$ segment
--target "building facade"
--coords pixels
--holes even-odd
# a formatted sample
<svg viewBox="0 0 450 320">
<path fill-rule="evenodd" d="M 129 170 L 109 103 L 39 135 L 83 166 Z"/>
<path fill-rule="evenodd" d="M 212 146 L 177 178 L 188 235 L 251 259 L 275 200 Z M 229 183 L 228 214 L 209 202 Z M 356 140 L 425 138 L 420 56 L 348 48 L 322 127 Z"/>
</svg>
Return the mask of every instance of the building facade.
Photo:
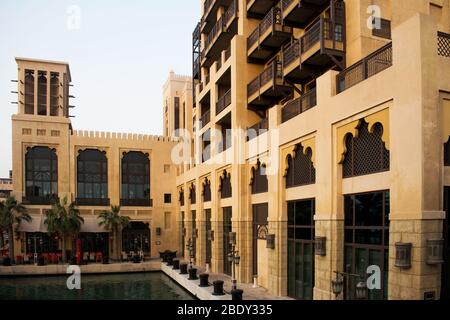
<svg viewBox="0 0 450 320">
<path fill-rule="evenodd" d="M 60 241 L 48 235 L 44 220 L 45 213 L 50 207 L 52 200 L 66 198 L 77 205 L 84 220 L 79 238 L 83 240 L 83 252 L 110 254 L 113 239 L 106 229 L 99 227 L 98 215 L 112 205 L 121 207 L 121 215 L 130 217 L 131 224 L 118 235 L 122 240 L 122 252 L 128 253 L 142 251 L 148 257 L 159 257 L 159 252 L 167 250 L 177 250 L 178 244 L 171 236 L 177 229 L 175 212 L 176 170 L 171 161 L 171 149 L 176 145 L 176 141 L 167 137 L 133 134 L 73 130 L 70 118 L 70 100 L 71 75 L 68 63 L 17 58 L 18 70 L 18 111 L 12 116 L 13 184 L 12 195 L 26 206 L 32 218 L 32 223 L 22 222 L 15 233 L 15 256 L 33 253 L 47 253 L 62 250 Z M 68 242 L 66 250 L 72 250 L 74 242 Z"/>
<path fill-rule="evenodd" d="M 449 161 L 450 61 L 450 2 L 446 0 L 344 0 L 202 0 L 202 18 L 193 34 L 193 76 L 195 87 L 190 111 L 195 128 L 183 136 L 184 141 L 194 141 L 194 148 L 188 142 L 176 181 L 178 198 L 176 213 L 181 232 L 178 238 L 180 249 L 187 260 L 186 244 L 192 240 L 196 265 L 210 265 L 212 271 L 231 274 L 229 232 L 236 232 L 240 262 L 235 273 L 239 282 L 248 283 L 256 282 L 273 294 L 298 299 L 354 299 L 358 282 L 368 282 L 370 299 L 449 299 L 449 238 L 448 231 L 450 183 Z M 334 295 L 332 284 L 341 273 L 348 281 L 341 296 Z"/>
</svg>

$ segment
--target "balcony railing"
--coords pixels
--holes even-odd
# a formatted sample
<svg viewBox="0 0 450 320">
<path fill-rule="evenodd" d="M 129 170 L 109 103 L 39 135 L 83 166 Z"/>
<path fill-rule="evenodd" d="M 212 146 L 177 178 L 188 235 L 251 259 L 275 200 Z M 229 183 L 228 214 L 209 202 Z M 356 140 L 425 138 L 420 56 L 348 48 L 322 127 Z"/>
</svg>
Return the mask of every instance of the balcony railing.
<svg viewBox="0 0 450 320">
<path fill-rule="evenodd" d="M 229 61 L 228 60 L 231 56 L 231 46 L 229 47 L 225 50 L 225 61 Z"/>
<path fill-rule="evenodd" d="M 77 198 L 75 202 L 77 206 L 109 206 L 110 204 L 110 199 L 106 198 Z"/>
<path fill-rule="evenodd" d="M 390 43 L 374 52 L 365 58 L 346 69 L 337 75 L 337 93 L 340 93 L 350 88 L 375 75 L 392 66 L 392 43 Z"/>
<path fill-rule="evenodd" d="M 282 80 L 282 74 L 281 63 L 278 61 L 274 61 L 259 75 L 251 82 L 248 84 L 247 91 L 247 96 L 249 97 L 258 92 L 263 86 L 276 79 Z"/>
<path fill-rule="evenodd" d="M 204 14 L 206 15 L 209 11 L 213 5 L 216 0 L 205 0 L 204 3 Z"/>
<path fill-rule="evenodd" d="M 256 43 L 257 43 L 260 38 L 265 32 L 271 28 L 273 29 L 275 24 L 281 24 L 280 8 L 274 7 L 269 12 L 249 37 L 247 40 L 247 49 L 249 49 Z"/>
<path fill-rule="evenodd" d="M 450 57 L 450 34 L 445 33 L 441 32 L 438 32 L 438 55 L 441 56 L 446 57 Z"/>
<path fill-rule="evenodd" d="M 193 63 L 193 74 L 194 78 L 197 78 L 198 74 L 199 76 L 200 68 L 200 56 L 196 57 Z"/>
<path fill-rule="evenodd" d="M 317 105 L 317 100 L 316 87 L 306 93 L 300 97 L 289 102 L 283 107 L 282 112 L 282 123 L 286 122 L 300 114 L 301 114 Z"/>
<path fill-rule="evenodd" d="M 152 207 L 153 205 L 153 199 L 121 199 L 120 201 L 120 205 L 122 206 L 139 207 Z"/>
<path fill-rule="evenodd" d="M 230 89 L 220 98 L 219 99 L 216 104 L 216 115 L 218 115 L 230 105 L 231 105 L 231 89 Z"/>
<path fill-rule="evenodd" d="M 202 129 L 203 128 L 208 124 L 210 123 L 210 110 L 208 110 L 201 116 L 200 120 L 201 124 Z"/>
<path fill-rule="evenodd" d="M 248 141 L 249 141 L 259 136 L 268 131 L 269 127 L 269 123 L 267 118 L 264 118 L 258 123 L 252 126 L 247 129 L 247 137 Z"/>
</svg>

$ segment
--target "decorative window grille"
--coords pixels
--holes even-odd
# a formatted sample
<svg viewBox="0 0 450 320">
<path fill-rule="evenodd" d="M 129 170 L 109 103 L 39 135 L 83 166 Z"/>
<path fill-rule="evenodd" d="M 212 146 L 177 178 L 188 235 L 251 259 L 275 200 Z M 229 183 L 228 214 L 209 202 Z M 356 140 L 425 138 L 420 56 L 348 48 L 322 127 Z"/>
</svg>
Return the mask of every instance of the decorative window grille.
<svg viewBox="0 0 450 320">
<path fill-rule="evenodd" d="M 305 156 L 303 147 L 301 144 L 296 147 L 296 155 L 293 159 L 290 155 L 288 161 L 288 166 L 289 166 L 286 178 L 286 188 L 290 188 L 300 186 L 314 184 L 316 181 L 316 170 L 312 161 L 312 151 L 309 149 Z"/>
<path fill-rule="evenodd" d="M 343 177 L 346 178 L 359 176 L 382 172 L 390 170 L 390 151 L 386 149 L 385 144 L 382 139 L 383 132 L 383 128 L 381 124 L 376 124 L 372 133 L 369 132 L 368 123 L 363 120 L 359 128 L 359 134 L 356 138 L 351 135 L 348 136 L 346 140 L 346 145 L 347 151 L 343 165 Z"/>
</svg>

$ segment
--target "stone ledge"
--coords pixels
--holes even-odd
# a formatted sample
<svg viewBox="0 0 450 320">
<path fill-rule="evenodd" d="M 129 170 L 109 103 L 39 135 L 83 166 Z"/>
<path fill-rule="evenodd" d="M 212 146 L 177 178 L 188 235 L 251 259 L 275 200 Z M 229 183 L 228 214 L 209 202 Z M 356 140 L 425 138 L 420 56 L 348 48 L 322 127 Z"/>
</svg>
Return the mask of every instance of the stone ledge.
<svg viewBox="0 0 450 320">
<path fill-rule="evenodd" d="M 136 264 L 131 263 L 109 264 L 93 264 L 80 266 L 82 274 L 97 274 L 120 273 L 133 273 L 144 272 L 161 271 L 160 259 L 152 261 Z M 65 275 L 67 270 L 68 264 L 62 264 L 58 265 L 37 266 L 31 265 L 18 265 L 10 267 L 0 267 L 0 276 L 31 276 L 54 275 Z"/>
</svg>

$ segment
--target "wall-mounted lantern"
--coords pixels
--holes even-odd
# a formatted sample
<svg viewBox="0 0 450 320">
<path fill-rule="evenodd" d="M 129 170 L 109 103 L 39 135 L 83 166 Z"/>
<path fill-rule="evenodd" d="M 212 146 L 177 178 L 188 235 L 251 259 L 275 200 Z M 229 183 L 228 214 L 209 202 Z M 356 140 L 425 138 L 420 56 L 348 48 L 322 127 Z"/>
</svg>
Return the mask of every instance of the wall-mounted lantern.
<svg viewBox="0 0 450 320">
<path fill-rule="evenodd" d="M 444 247 L 445 241 L 442 239 L 430 239 L 432 240 L 427 240 L 427 264 L 430 265 L 436 265 L 443 264 L 444 262 Z"/>
<path fill-rule="evenodd" d="M 210 241 L 214 241 L 214 230 L 208 230 L 207 233 L 207 239 Z"/>
<path fill-rule="evenodd" d="M 157 236 L 161 236 L 162 230 L 160 227 L 157 227 L 156 230 L 156 234 Z"/>
<path fill-rule="evenodd" d="M 271 249 L 275 249 L 275 234 L 268 234 L 266 237 L 266 248 Z"/>
<path fill-rule="evenodd" d="M 182 232 L 181 233 L 182 237 L 185 237 L 186 235 L 186 228 L 182 228 Z"/>
<path fill-rule="evenodd" d="M 319 256 L 326 256 L 326 237 L 316 237 L 315 240 L 315 254 Z"/>
<path fill-rule="evenodd" d="M 399 268 L 406 269 L 407 269 L 411 268 L 412 252 L 412 243 L 403 243 L 399 242 L 395 244 L 396 250 L 396 255 L 395 266 Z"/>
</svg>

